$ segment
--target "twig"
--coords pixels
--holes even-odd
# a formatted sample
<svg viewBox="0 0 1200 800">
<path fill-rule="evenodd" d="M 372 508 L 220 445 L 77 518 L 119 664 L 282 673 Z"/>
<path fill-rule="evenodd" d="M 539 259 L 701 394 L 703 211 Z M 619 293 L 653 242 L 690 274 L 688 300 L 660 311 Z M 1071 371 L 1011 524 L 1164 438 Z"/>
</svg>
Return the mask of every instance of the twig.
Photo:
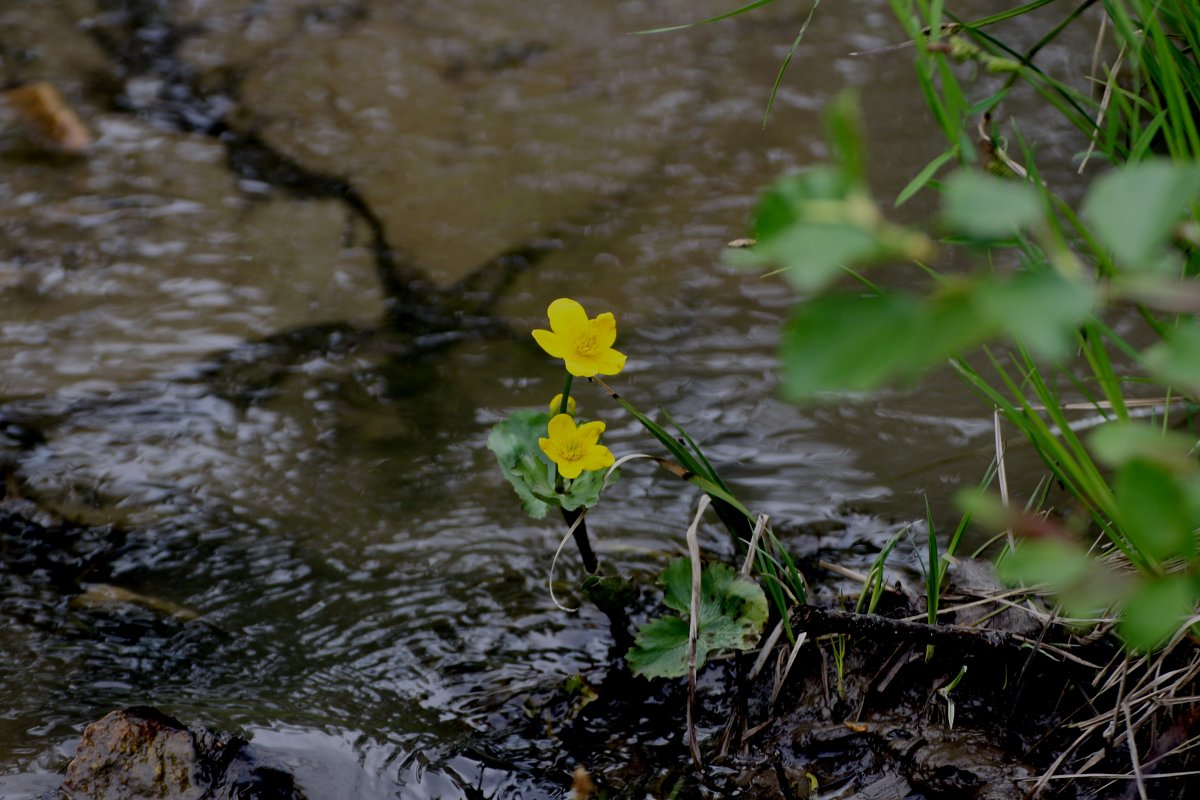
<svg viewBox="0 0 1200 800">
<path fill-rule="evenodd" d="M 861 614 L 806 605 L 797 608 L 793 617 L 793 625 L 813 636 L 834 633 L 847 633 L 870 638 L 910 643 L 942 646 L 966 652 L 993 652 L 999 649 L 1015 649 L 1024 646 L 1025 641 L 1006 632 L 947 625 L 932 625 L 903 621 L 872 614 Z"/>
<path fill-rule="evenodd" d="M 1122 708 L 1125 719 L 1127 734 L 1127 743 L 1137 789 L 1140 800 L 1149 800 L 1146 789 L 1136 742 L 1136 738 L 1133 734 L 1133 726 L 1128 703 Z"/>
<path fill-rule="evenodd" d="M 694 710 L 696 693 L 698 631 L 701 601 L 701 564 L 697 533 L 701 518 L 711 501 L 708 495 L 704 494 L 700 499 L 696 513 L 686 533 L 686 539 L 691 561 L 691 591 L 689 633 L 688 676 L 687 725 L 691 757 L 697 769 L 703 769 L 695 727 Z"/>
<path fill-rule="evenodd" d="M 819 558 L 817 565 L 820 568 L 865 585 L 871 580 L 870 576 L 858 571 Z M 902 596 L 903 592 L 885 582 L 882 587 L 884 591 L 890 592 Z"/>
</svg>

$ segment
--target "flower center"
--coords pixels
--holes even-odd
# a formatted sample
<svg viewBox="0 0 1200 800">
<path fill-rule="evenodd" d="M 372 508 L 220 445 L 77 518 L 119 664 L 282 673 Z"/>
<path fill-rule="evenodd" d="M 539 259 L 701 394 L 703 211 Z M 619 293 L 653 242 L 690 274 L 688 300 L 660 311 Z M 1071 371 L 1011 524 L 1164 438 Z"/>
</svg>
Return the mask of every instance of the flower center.
<svg viewBox="0 0 1200 800">
<path fill-rule="evenodd" d="M 579 355 L 588 356 L 594 355 L 598 351 L 602 349 L 599 344 L 596 334 L 589 329 L 576 337 L 575 344 L 576 351 Z"/>
<path fill-rule="evenodd" d="M 560 447 L 560 454 L 563 460 L 572 462 L 577 461 L 583 458 L 585 454 L 585 448 L 582 441 L 575 439 L 564 442 Z"/>
</svg>

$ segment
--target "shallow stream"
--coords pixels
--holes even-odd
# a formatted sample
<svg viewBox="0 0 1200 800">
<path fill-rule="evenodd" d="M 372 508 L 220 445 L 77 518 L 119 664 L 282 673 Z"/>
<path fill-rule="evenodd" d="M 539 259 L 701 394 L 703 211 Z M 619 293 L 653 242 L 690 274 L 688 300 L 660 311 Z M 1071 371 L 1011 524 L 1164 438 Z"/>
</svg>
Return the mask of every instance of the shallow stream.
<svg viewBox="0 0 1200 800">
<path fill-rule="evenodd" d="M 927 496 L 941 525 L 954 525 L 953 492 L 976 482 L 991 460 L 992 416 L 947 372 L 915 386 L 800 409 L 777 399 L 775 349 L 780 325 L 798 297 L 782 279 L 737 272 L 722 262 L 726 241 L 745 235 L 755 196 L 775 175 L 826 157 L 819 112 L 843 87 L 859 90 L 870 134 L 872 184 L 886 204 L 941 147 L 913 81 L 909 49 L 880 50 L 901 40 L 886 3 L 826 3 L 819 8 L 764 129 L 761 120 L 773 78 L 809 9 L 786 3 L 718 25 L 654 36 L 627 34 L 727 10 L 724 0 L 592 3 L 227 0 L 0 0 L 4 80 L 51 80 L 96 136 L 86 157 L 47 154 L 28 144 L 11 118 L 0 132 L 0 455 L 23 495 L 74 520 L 122 530 L 67 588 L 35 575 L 0 572 L 0 797 L 19 800 L 51 788 L 82 727 L 114 707 L 151 703 L 188 722 L 243 733 L 316 798 L 563 797 L 570 779 L 556 756 L 515 759 L 482 746 L 502 699 L 604 668 L 609 640 L 604 618 L 591 610 L 566 615 L 551 604 L 546 577 L 562 526 L 526 519 L 483 444 L 490 426 L 515 408 L 543 406 L 560 388 L 560 371 L 528 337 L 559 295 L 616 314 L 628 369 L 612 383 L 643 409 L 665 406 L 699 440 L 748 504 L 770 514 L 793 553 L 864 567 L 892 535 L 908 528 L 896 565 L 914 567 Z M 385 328 L 373 218 L 395 252 L 437 287 L 452 287 L 503 251 L 551 236 L 561 243 L 499 291 L 478 331 L 463 335 Z M 633 464 L 588 520 L 603 560 L 625 572 L 652 576 L 681 548 L 695 490 Z M 582 412 L 609 420 L 608 442 L 617 455 L 650 450 L 654 443 L 597 389 L 577 388 Z M 1035 135 L 1043 163 L 1065 163 L 1082 146 L 1019 97 L 1004 109 Z M 155 600 L 157 607 L 100 599 L 94 585 L 116 586 Z M 1045 64 L 1065 71 L 1087 63 L 1086 44 L 1075 53 L 1045 51 Z M 927 224 L 935 205 L 918 197 L 895 216 Z M 569 553 L 556 576 L 568 597 L 581 569 Z M 731 553 L 715 524 L 701 534 L 710 555 Z"/>
</svg>

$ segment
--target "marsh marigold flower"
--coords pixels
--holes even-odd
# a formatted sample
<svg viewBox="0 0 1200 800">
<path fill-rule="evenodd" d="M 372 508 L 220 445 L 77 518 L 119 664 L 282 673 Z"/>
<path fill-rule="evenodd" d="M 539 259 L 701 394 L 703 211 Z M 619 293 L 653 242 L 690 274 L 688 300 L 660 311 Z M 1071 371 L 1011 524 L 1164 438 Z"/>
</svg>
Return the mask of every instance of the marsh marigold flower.
<svg viewBox="0 0 1200 800">
<path fill-rule="evenodd" d="M 607 468 L 614 463 L 614 456 L 608 448 L 597 443 L 606 426 L 602 421 L 589 422 L 578 426 L 569 414 L 557 414 L 548 423 L 548 438 L 539 438 L 539 447 L 554 463 L 564 479 L 576 479 L 582 472 Z"/>
<path fill-rule="evenodd" d="M 591 377 L 597 375 L 615 375 L 623 369 L 627 356 L 611 348 L 616 338 L 615 319 L 611 313 L 604 313 L 590 320 L 583 308 L 577 301 L 565 298 L 560 298 L 551 303 L 548 309 L 548 316 L 551 330 L 533 330 L 533 335 L 540 346 L 551 356 L 564 359 L 567 372 L 578 377 Z"/>
</svg>

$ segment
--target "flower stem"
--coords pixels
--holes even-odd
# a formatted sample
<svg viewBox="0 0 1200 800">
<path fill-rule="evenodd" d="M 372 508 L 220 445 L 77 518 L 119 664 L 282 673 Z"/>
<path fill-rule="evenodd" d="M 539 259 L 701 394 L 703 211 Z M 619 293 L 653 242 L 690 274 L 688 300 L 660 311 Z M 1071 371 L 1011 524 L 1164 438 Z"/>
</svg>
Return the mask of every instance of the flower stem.
<svg viewBox="0 0 1200 800">
<path fill-rule="evenodd" d="M 557 413 L 562 414 L 567 412 L 569 398 L 574 376 L 568 372 L 562 391 L 560 405 Z"/>
<path fill-rule="evenodd" d="M 586 527 L 586 521 L 582 520 L 575 528 L 573 537 L 581 556 L 585 568 L 590 575 L 598 572 L 599 565 L 598 560 L 591 546 Z M 568 510 L 564 508 L 561 513 L 568 527 L 573 525 L 582 513 L 582 509 Z"/>
</svg>

